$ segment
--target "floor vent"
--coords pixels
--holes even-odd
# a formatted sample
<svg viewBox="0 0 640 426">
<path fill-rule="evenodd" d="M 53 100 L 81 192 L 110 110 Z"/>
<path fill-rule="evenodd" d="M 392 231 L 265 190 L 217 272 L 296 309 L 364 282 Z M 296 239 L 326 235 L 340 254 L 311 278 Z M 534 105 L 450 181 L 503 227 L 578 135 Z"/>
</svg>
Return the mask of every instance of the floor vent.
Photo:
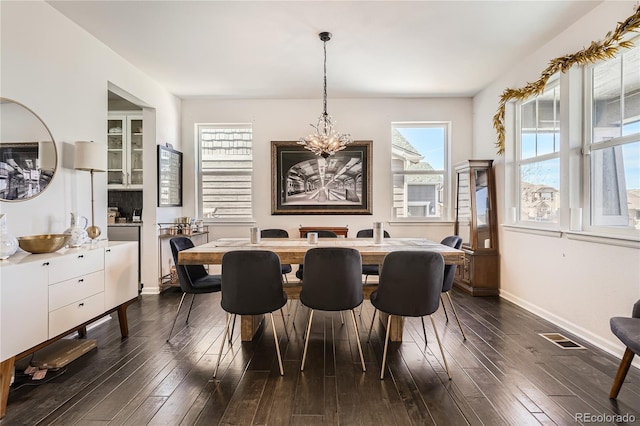
<svg viewBox="0 0 640 426">
<path fill-rule="evenodd" d="M 563 349 L 587 349 L 582 346 L 568 338 L 558 333 L 540 333 L 538 334 Z"/>
</svg>

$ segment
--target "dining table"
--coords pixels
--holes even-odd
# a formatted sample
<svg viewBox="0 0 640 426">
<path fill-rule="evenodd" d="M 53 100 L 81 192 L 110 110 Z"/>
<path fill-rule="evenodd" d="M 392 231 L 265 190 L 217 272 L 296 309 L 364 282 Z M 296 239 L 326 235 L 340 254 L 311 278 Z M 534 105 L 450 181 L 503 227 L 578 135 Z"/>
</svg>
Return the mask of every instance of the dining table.
<svg viewBox="0 0 640 426">
<path fill-rule="evenodd" d="M 178 257 L 178 263 L 184 265 L 210 265 L 221 264 L 226 252 L 238 250 L 268 250 L 276 253 L 283 264 L 302 264 L 307 250 L 319 247 L 341 247 L 354 248 L 360 252 L 363 264 L 377 264 L 381 267 L 387 254 L 396 251 L 426 251 L 437 252 L 441 254 L 446 264 L 463 265 L 465 252 L 424 238 L 384 238 L 381 243 L 375 243 L 372 238 L 319 238 L 315 244 L 304 238 L 262 238 L 258 243 L 252 243 L 249 238 L 220 238 L 198 246 L 179 252 Z M 263 315 L 241 316 L 241 341 L 251 341 L 262 321 Z M 390 331 L 390 341 L 402 341 L 403 325 L 403 317 L 392 316 Z M 283 286 L 289 298 L 295 298 L 299 295 L 302 283 Z M 363 293 L 367 298 L 377 286 L 376 284 L 367 284 L 363 289 Z"/>
</svg>

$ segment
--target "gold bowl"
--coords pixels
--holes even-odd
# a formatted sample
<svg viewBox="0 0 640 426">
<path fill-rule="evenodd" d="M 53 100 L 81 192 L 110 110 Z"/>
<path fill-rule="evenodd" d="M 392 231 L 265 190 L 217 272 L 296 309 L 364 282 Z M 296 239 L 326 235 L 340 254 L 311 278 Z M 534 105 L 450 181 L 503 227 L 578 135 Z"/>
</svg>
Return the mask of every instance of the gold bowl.
<svg viewBox="0 0 640 426">
<path fill-rule="evenodd" d="M 71 234 L 44 234 L 40 235 L 18 237 L 18 242 L 21 249 L 34 254 L 45 253 L 51 253 L 60 249 L 66 245 L 71 237 Z"/>
</svg>

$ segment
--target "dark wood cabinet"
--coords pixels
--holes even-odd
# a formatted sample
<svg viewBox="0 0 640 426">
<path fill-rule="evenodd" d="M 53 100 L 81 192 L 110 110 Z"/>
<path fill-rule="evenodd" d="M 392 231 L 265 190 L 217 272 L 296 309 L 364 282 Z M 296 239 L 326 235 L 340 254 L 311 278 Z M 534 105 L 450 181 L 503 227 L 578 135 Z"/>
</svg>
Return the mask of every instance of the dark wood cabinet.
<svg viewBox="0 0 640 426">
<path fill-rule="evenodd" d="M 500 270 L 497 229 L 495 180 L 492 165 L 492 160 L 469 160 L 455 165 L 456 181 L 455 234 L 463 238 L 462 249 L 465 253 L 465 262 L 457 268 L 454 282 L 455 286 L 475 296 L 490 296 L 499 294 L 500 281 Z"/>
</svg>

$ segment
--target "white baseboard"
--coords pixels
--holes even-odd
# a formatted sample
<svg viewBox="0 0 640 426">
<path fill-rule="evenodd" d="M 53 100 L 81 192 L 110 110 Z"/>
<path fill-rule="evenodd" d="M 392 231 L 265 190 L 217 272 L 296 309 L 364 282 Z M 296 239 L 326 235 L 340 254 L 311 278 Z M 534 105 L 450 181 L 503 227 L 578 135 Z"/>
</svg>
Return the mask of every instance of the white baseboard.
<svg viewBox="0 0 640 426">
<path fill-rule="evenodd" d="M 154 287 L 148 286 L 146 286 L 142 288 L 141 294 L 144 295 L 156 295 L 160 293 L 160 289 L 158 286 Z"/>
<path fill-rule="evenodd" d="M 535 314 L 552 323 L 565 329 L 575 335 L 581 338 L 600 349 L 614 356 L 620 360 L 624 352 L 624 346 L 612 334 L 612 340 L 605 339 L 578 325 L 552 313 L 544 309 L 506 291 L 501 288 L 499 296 Z M 640 369 L 640 357 L 635 357 L 632 365 Z"/>
</svg>

